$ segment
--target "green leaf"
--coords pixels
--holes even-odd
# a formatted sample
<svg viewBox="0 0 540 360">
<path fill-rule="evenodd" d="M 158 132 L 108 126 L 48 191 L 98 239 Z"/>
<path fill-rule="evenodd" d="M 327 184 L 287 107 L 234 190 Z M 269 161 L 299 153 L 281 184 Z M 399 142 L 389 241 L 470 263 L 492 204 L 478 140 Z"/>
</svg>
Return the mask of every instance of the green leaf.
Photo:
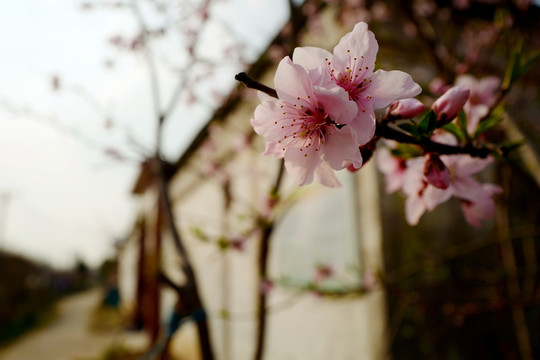
<svg viewBox="0 0 540 360">
<path fill-rule="evenodd" d="M 393 156 L 398 157 L 405 160 L 410 158 L 417 157 L 422 155 L 422 150 L 416 146 L 407 144 L 397 144 L 399 145 L 395 148 L 390 149 L 391 153 Z"/>
<path fill-rule="evenodd" d="M 525 58 L 521 64 L 520 63 L 518 75 L 520 77 L 526 74 L 534 64 L 534 63 L 540 59 L 540 50 L 536 50 L 529 54 L 526 59 Z"/>
<path fill-rule="evenodd" d="M 418 127 L 416 125 L 406 122 L 408 123 L 404 123 L 398 124 L 398 127 L 407 132 L 415 136 L 419 135 Z"/>
<path fill-rule="evenodd" d="M 508 89 L 511 84 L 526 74 L 534 64 L 536 62 L 540 59 L 540 49 L 535 50 L 530 53 L 526 56 L 523 53 L 523 38 L 519 39 L 515 48 L 511 56 L 508 66 L 506 70 L 505 76 L 503 84 L 503 89 Z"/>
<path fill-rule="evenodd" d="M 437 118 L 433 110 L 431 110 L 423 117 L 418 126 L 418 132 L 421 134 L 430 134 L 436 129 L 437 125 Z"/>
<path fill-rule="evenodd" d="M 463 109 L 462 109 L 459 114 L 457 120 L 457 124 L 459 129 L 463 135 L 466 142 L 470 142 L 470 137 L 467 130 L 467 117 Z"/>
<path fill-rule="evenodd" d="M 218 239 L 217 244 L 220 250 L 223 250 L 221 251 L 228 249 L 230 245 L 230 243 L 226 238 L 222 237 Z"/>
<path fill-rule="evenodd" d="M 221 309 L 220 311 L 220 315 L 222 319 L 230 319 L 230 312 L 226 309 Z"/>
<path fill-rule="evenodd" d="M 477 128 L 474 134 L 474 138 L 476 138 L 481 134 L 492 128 L 503 120 L 503 118 L 499 116 L 489 116 L 489 117 L 480 123 Z"/>
<path fill-rule="evenodd" d="M 512 83 L 516 80 L 519 66 L 520 66 L 522 47 L 523 43 L 523 39 L 519 39 L 515 49 L 513 50 L 506 70 L 502 88 L 504 89 L 508 89 Z"/>
<path fill-rule="evenodd" d="M 207 237 L 201 229 L 197 227 L 193 227 L 191 230 L 194 236 L 198 239 L 204 241 L 208 241 L 208 239 Z"/>
<path fill-rule="evenodd" d="M 443 129 L 450 133 L 456 137 L 459 143 L 463 142 L 464 138 L 464 136 L 460 129 L 454 124 L 453 123 L 449 123 L 444 126 L 443 125 Z"/>
</svg>

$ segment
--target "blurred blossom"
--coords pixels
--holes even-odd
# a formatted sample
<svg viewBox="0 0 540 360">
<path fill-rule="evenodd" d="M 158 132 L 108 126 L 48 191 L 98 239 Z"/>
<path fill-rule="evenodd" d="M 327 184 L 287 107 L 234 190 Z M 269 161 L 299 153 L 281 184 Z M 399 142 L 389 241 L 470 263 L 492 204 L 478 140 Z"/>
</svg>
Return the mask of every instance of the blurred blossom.
<svg viewBox="0 0 540 360">
<path fill-rule="evenodd" d="M 230 244 L 233 249 L 237 251 L 242 252 L 245 250 L 245 245 L 246 239 L 242 237 L 235 237 L 230 240 Z"/>
<path fill-rule="evenodd" d="M 468 155 L 443 155 L 439 157 L 449 170 L 449 186 L 445 189 L 436 188 L 428 183 L 423 175 L 423 169 L 425 165 L 425 158 L 419 157 L 407 161 L 407 170 L 404 181 L 403 190 L 407 197 L 406 204 L 406 220 L 411 225 L 416 225 L 425 211 L 431 211 L 439 205 L 447 201 L 453 196 L 461 201 L 465 218 L 472 226 L 480 226 L 480 221 L 489 219 L 494 215 L 495 203 L 492 196 L 500 192 L 500 187 L 492 184 L 482 184 L 473 179 L 472 175 L 482 170 L 494 160 L 490 158 L 482 159 L 472 157 Z"/>
<path fill-rule="evenodd" d="M 416 25 L 412 22 L 409 21 L 405 22 L 403 26 L 403 30 L 406 36 L 412 38 L 416 37 L 418 33 Z"/>
<path fill-rule="evenodd" d="M 372 5 L 371 9 L 371 13 L 373 17 L 373 19 L 382 22 L 386 22 L 390 20 L 392 16 L 392 15 L 386 4 L 382 1 L 377 1 Z"/>
<path fill-rule="evenodd" d="M 267 279 L 263 279 L 260 284 L 260 290 L 263 295 L 268 296 L 273 288 L 274 287 L 274 283 L 271 280 Z"/>
<path fill-rule="evenodd" d="M 476 227 L 481 227 L 481 221 L 488 220 L 494 216 L 496 208 L 492 196 L 498 194 L 502 193 L 502 189 L 498 186 L 491 184 L 482 184 L 478 196 L 477 195 L 474 202 L 463 198 L 460 202 L 462 210 L 468 223 Z"/>
<path fill-rule="evenodd" d="M 286 52 L 282 45 L 276 44 L 274 44 L 269 47 L 268 51 L 268 55 L 273 61 L 277 63 L 278 62 L 286 56 Z"/>
<path fill-rule="evenodd" d="M 416 15 L 420 16 L 421 17 L 428 17 L 432 15 L 433 15 L 437 8 L 437 4 L 433 1 L 429 0 L 417 0 L 413 2 L 413 9 Z"/>
<path fill-rule="evenodd" d="M 464 10 L 470 7 L 470 0 L 453 0 L 453 6 L 460 10 Z"/>
<path fill-rule="evenodd" d="M 479 80 L 470 75 L 460 75 L 456 80 L 456 85 L 461 86 L 466 89 L 470 90 L 470 96 L 464 106 L 464 110 L 467 115 L 467 130 L 470 135 L 474 133 L 481 119 L 486 116 L 489 112 L 490 107 L 494 105 L 497 97 L 496 93 L 500 86 L 500 79 L 494 76 L 489 76 Z"/>
<path fill-rule="evenodd" d="M 309 30 L 312 34 L 316 36 L 320 36 L 324 35 L 324 28 L 323 23 L 321 17 L 317 14 L 308 17 L 308 25 Z"/>
<path fill-rule="evenodd" d="M 281 29 L 280 33 L 280 37 L 287 39 L 291 37 L 292 33 L 292 26 L 290 22 L 289 22 Z"/>
<path fill-rule="evenodd" d="M 389 147 L 385 146 L 385 147 L 378 148 L 375 156 L 377 168 L 385 175 L 386 191 L 388 193 L 392 193 L 402 188 L 403 186 L 404 177 L 406 170 L 406 161 L 398 157 L 392 155 Z"/>
<path fill-rule="evenodd" d="M 439 96 L 443 94 L 445 92 L 450 88 L 443 79 L 439 77 L 435 77 L 435 78 L 431 80 L 428 86 L 429 91 L 434 95 Z"/>
<path fill-rule="evenodd" d="M 426 161 L 424 167 L 424 175 L 428 183 L 433 186 L 437 188 L 443 189 L 447 189 L 449 185 L 450 178 L 450 174 L 448 169 L 445 165 L 441 160 L 438 155 L 431 153 L 427 155 Z"/>
<path fill-rule="evenodd" d="M 234 145 L 234 149 L 241 151 L 242 150 L 247 150 L 251 149 L 252 145 L 252 139 L 250 135 L 245 133 L 241 133 L 235 138 Z"/>
<path fill-rule="evenodd" d="M 456 74 L 462 74 L 466 73 L 469 69 L 469 65 L 465 63 L 459 63 L 455 65 L 454 70 Z M 474 59 L 470 58 L 470 63 L 475 62 L 476 62 L 476 56 Z"/>
<path fill-rule="evenodd" d="M 331 264 L 318 264 L 314 276 L 314 282 L 317 283 L 321 282 L 325 280 L 326 280 L 334 275 L 334 270 Z"/>
</svg>

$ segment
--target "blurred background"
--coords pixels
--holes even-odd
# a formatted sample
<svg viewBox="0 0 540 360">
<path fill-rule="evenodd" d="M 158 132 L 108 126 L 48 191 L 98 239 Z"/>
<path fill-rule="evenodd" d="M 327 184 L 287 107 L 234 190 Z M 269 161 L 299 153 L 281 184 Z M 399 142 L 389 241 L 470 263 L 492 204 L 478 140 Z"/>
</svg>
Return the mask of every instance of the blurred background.
<svg viewBox="0 0 540 360">
<path fill-rule="evenodd" d="M 503 77 L 517 45 L 524 57 L 540 50 L 540 2 L 524 0 L 504 1 L 218 0 L 49 1 L 23 0 L 0 5 L 1 80 L 0 98 L 0 359 L 208 359 L 200 324 L 208 322 L 213 359 L 532 359 L 540 357 L 540 298 L 538 267 L 540 232 L 540 121 L 540 67 L 536 61 L 505 97 L 505 118 L 485 136 L 496 142 L 522 142 L 520 148 L 482 173 L 482 179 L 503 186 L 495 218 L 474 229 L 464 221 L 457 199 L 425 215 L 417 227 L 405 223 L 403 195 L 386 193 L 384 181 L 371 160 L 359 173 L 340 172 L 341 190 L 325 189 L 316 184 L 298 190 L 281 171 L 278 160 L 261 156 L 264 146 L 248 123 L 258 102 L 256 92 L 236 83 L 233 76 L 242 71 L 272 87 L 276 64 L 300 44 L 331 49 L 358 21 L 366 21 L 379 42 L 378 68 L 407 71 L 424 89 L 419 98 L 428 105 L 461 74 Z"/>
</svg>

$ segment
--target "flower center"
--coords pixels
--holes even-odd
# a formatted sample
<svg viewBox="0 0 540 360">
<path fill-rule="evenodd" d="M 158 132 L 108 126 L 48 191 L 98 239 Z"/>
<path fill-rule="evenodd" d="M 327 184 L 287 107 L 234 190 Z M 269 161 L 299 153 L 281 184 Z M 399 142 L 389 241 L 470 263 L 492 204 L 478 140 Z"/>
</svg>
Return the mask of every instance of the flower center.
<svg viewBox="0 0 540 360">
<path fill-rule="evenodd" d="M 304 157 L 308 157 L 308 150 L 319 151 L 321 147 L 326 141 L 326 137 L 332 134 L 333 128 L 338 126 L 330 117 L 326 112 L 322 104 L 308 96 L 307 99 L 298 98 L 298 103 L 294 104 L 286 103 L 282 103 L 283 116 L 280 120 L 274 121 L 276 125 L 281 127 L 282 137 L 278 141 L 284 152 L 286 147 L 292 145 L 299 147 L 299 151 L 304 152 Z"/>
<path fill-rule="evenodd" d="M 363 108 L 362 102 L 366 102 L 371 100 L 371 96 L 364 95 L 365 90 L 369 87 L 372 81 L 373 80 L 366 78 L 369 67 L 365 65 L 364 55 L 359 58 L 350 56 L 344 69 L 338 69 L 337 73 L 333 63 L 327 58 L 325 58 L 326 68 L 332 80 L 339 86 L 346 90 L 349 94 L 349 98 Z M 350 54 L 350 49 L 346 52 Z"/>
</svg>

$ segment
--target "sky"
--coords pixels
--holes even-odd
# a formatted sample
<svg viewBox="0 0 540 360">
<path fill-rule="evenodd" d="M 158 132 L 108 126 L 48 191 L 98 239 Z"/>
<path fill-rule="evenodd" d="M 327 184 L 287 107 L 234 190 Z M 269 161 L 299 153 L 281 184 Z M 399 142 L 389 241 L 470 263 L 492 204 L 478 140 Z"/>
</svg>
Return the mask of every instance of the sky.
<svg viewBox="0 0 540 360">
<path fill-rule="evenodd" d="M 2 47 L 0 62 L 0 227 L 0 249 L 18 253 L 60 268 L 72 266 L 78 257 L 93 267 L 114 253 L 114 243 L 126 237 L 133 225 L 137 203 L 130 192 L 138 172 L 138 163 L 143 157 L 140 148 L 152 149 L 155 130 L 148 73 L 142 56 L 118 51 L 108 41 L 114 35 L 134 34 L 136 22 L 130 13 L 107 9 L 83 11 L 80 2 L 69 0 L 21 0 L 0 3 L 0 43 Z M 212 15 L 220 21 L 209 27 L 201 45 L 205 54 L 218 59 L 223 55 L 219 46 L 238 38 L 246 44 L 246 57 L 253 59 L 280 27 L 287 15 L 286 0 L 221 0 Z M 178 156 L 209 117 L 219 102 L 215 96 L 207 96 L 203 105 L 180 106 L 167 124 L 164 154 L 170 158 Z M 233 75 L 242 69 L 237 66 L 226 66 L 211 77 L 223 97 L 234 84 Z M 164 71 L 159 71 L 162 103 L 166 103 L 174 84 Z M 165 42 L 160 45 L 164 61 L 175 59 L 174 44 Z M 109 148 L 121 153 L 125 160 L 118 161 L 104 154 Z M 54 77 L 59 79 L 60 88 L 55 92 L 52 85 Z M 135 139 L 136 145 L 129 138 Z"/>
</svg>

